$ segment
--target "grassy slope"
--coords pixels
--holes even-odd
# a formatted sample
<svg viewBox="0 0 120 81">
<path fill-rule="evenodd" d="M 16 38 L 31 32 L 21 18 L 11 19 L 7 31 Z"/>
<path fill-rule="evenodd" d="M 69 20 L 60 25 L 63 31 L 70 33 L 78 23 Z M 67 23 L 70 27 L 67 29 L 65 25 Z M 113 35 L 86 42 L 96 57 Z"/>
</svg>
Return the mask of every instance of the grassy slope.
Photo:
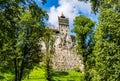
<svg viewBox="0 0 120 81">
<path fill-rule="evenodd" d="M 37 68 L 39 67 L 35 68 L 33 69 L 35 70 L 31 71 L 31 73 L 29 75 L 29 79 L 28 77 L 22 81 L 47 81 L 45 78 L 45 69 L 42 67 Z"/>
<path fill-rule="evenodd" d="M 55 72 L 56 76 L 55 74 L 53 78 L 54 80 L 55 81 L 83 81 L 82 77 L 83 79 L 83 74 L 82 74 L 78 72 L 72 71 L 68 71 L 66 72 Z"/>
<path fill-rule="evenodd" d="M 53 71 L 53 81 L 83 81 L 83 74 L 79 73 L 81 72 L 69 71 L 63 72 L 59 71 L 55 71 L 54 73 Z M 31 72 L 28 77 L 27 77 L 23 80 L 21 81 L 47 81 L 45 78 L 45 68 L 41 67 L 37 68 L 39 67 L 35 68 L 33 69 L 35 70 L 31 71 Z M 11 80 L 9 79 L 11 78 L 12 79 L 14 76 L 12 76 L 9 72 L 8 74 L 4 74 L 5 78 L 6 79 L 1 80 L 0 78 L 0 81 L 13 81 Z M 2 74 L 0 74 L 0 75 L 4 75 Z"/>
<path fill-rule="evenodd" d="M 60 71 L 56 71 L 54 72 L 53 73 L 53 81 L 83 81 L 83 74 L 79 72 L 71 71 L 62 72 Z M 47 81 L 45 78 L 45 70 L 42 66 L 42 68 L 36 68 L 30 73 L 29 78 L 30 79 L 26 78 L 25 80 L 22 81 Z"/>
<path fill-rule="evenodd" d="M 0 74 L 0 81 L 13 81 L 11 80 L 15 77 L 10 73 L 3 73 L 5 74 L 1 73 Z"/>
</svg>

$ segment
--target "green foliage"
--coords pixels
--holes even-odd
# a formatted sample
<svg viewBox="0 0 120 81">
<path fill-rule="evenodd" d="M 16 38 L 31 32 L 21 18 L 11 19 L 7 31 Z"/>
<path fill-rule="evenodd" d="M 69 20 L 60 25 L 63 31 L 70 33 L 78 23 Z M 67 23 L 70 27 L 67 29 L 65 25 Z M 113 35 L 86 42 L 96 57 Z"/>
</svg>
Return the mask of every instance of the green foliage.
<svg viewBox="0 0 120 81">
<path fill-rule="evenodd" d="M 90 19 L 85 17 L 86 16 L 81 15 L 81 16 L 76 17 L 74 21 L 74 27 L 73 31 L 77 34 L 83 35 L 87 36 L 86 35 L 92 32 L 91 28 L 92 26 L 93 28 L 94 24 Z"/>
<path fill-rule="evenodd" d="M 120 15 L 115 13 L 112 9 L 106 9 L 106 10 L 101 12 L 100 22 L 96 31 L 95 37 L 95 41 L 96 41 L 94 49 L 94 53 L 97 59 L 94 60 L 96 60 L 95 67 L 96 70 L 100 77 L 100 79 L 98 80 L 102 81 L 103 79 L 107 81 L 119 81 L 118 77 L 119 78 L 120 76 L 119 75 L 120 71 L 117 69 L 120 69 L 120 58 L 119 60 L 120 54 L 120 41 L 119 43 L 120 37 L 120 30 L 118 22 L 120 22 L 119 19 Z M 99 68 L 101 69 L 98 69 Z"/>
<path fill-rule="evenodd" d="M 119 60 L 120 54 L 120 27 L 119 29 L 120 25 L 120 15 L 118 11 L 117 12 L 116 8 L 119 8 L 119 4 L 117 4 L 115 0 L 111 0 L 108 2 L 104 1 L 100 7 L 99 17 L 99 21 L 94 37 L 95 44 L 94 49 L 92 55 L 91 55 L 88 57 L 92 59 L 88 61 L 91 63 L 91 66 L 88 66 L 89 69 L 88 74 L 87 80 L 96 81 L 96 80 L 99 81 L 119 81 L 120 75 L 119 76 L 120 72 L 119 70 L 120 68 L 120 58 Z"/>
<path fill-rule="evenodd" d="M 23 75 L 26 76 L 33 67 L 39 63 L 42 56 L 42 55 L 39 43 L 39 39 L 42 35 L 42 31 L 44 26 L 43 18 L 47 17 L 46 16 L 46 12 L 44 11 L 39 7 L 36 4 L 33 0 L 15 0 L 17 1 L 11 0 L 13 1 L 7 0 L 4 0 L 0 1 L 0 11 L 1 9 L 0 17 L 1 15 L 0 21 L 1 25 L 0 26 L 0 73 L 7 73 L 9 72 L 15 75 L 14 81 L 21 81 L 22 78 L 24 78 Z"/>
<path fill-rule="evenodd" d="M 101 4 L 103 0 L 78 0 L 80 1 L 84 1 L 85 2 L 90 1 L 91 3 L 91 8 L 92 10 L 95 14 L 98 13 L 99 9 L 99 7 Z"/>
<path fill-rule="evenodd" d="M 86 18 L 86 17 L 82 15 L 83 16 L 79 16 L 75 18 L 74 23 L 74 27 L 73 31 L 76 33 L 76 37 L 77 47 L 76 46 L 78 54 L 80 54 L 82 56 L 83 62 L 85 66 L 84 71 L 85 69 L 85 75 L 86 77 L 87 75 L 88 67 L 86 66 L 90 66 L 88 64 L 90 59 L 92 59 L 88 57 L 91 55 L 92 49 L 92 45 L 93 41 L 91 40 L 89 40 L 89 41 L 87 45 L 86 42 L 85 42 L 87 38 L 87 36 L 91 34 L 93 32 L 92 29 L 93 25 L 94 27 L 94 22 L 88 18 Z M 85 76 L 85 80 L 87 79 Z M 90 39 L 92 39 L 92 35 L 91 38 Z"/>
<path fill-rule="evenodd" d="M 55 51 L 54 45 L 55 41 L 55 37 L 52 29 L 51 29 L 47 27 L 46 26 L 44 33 L 43 32 L 43 36 L 42 40 L 45 44 L 46 51 L 44 52 L 46 52 L 45 57 L 45 62 L 46 66 L 45 64 L 46 70 L 46 77 L 48 81 L 52 81 L 52 62 L 51 58 Z"/>
<path fill-rule="evenodd" d="M 94 37 L 94 41 L 95 45 L 93 51 L 92 49 L 92 53 L 88 56 L 87 60 L 86 65 L 87 70 L 85 78 L 86 78 L 86 81 L 119 81 L 120 79 L 120 70 L 119 72 L 120 66 L 120 58 L 119 60 L 120 54 L 120 23 L 120 0 L 90 0 L 92 4 L 92 9 L 95 13 L 97 11 L 99 14 L 99 21 Z M 89 0 L 85 0 L 83 1 L 87 1 Z"/>
<path fill-rule="evenodd" d="M 75 69 L 74 67 L 74 71 L 79 72 L 81 72 L 79 67 L 76 67 Z"/>
<path fill-rule="evenodd" d="M 73 32 L 77 33 L 76 34 L 76 35 L 77 49 L 78 53 L 82 55 L 85 61 L 86 58 L 83 56 L 86 56 L 85 52 L 88 50 L 86 50 L 88 46 L 85 41 L 86 41 L 87 36 L 91 34 L 92 32 L 92 27 L 94 26 L 94 22 L 90 20 L 91 19 L 84 17 L 86 16 L 81 15 L 81 16 L 76 17 L 74 21 L 74 27 Z"/>
<path fill-rule="evenodd" d="M 120 7 L 119 3 L 120 5 L 120 0 L 90 0 L 91 3 L 91 7 L 92 11 L 96 14 L 100 12 L 99 11 L 100 7 L 104 5 L 104 7 L 108 7 L 113 6 L 111 7 L 115 6 L 113 7 L 120 12 L 119 8 L 116 7 L 118 7 L 119 4 L 119 7 Z M 88 0 L 78 0 L 80 1 L 84 1 L 85 2 L 90 1 Z M 108 3 L 109 3 L 109 4 L 108 5 Z M 111 6 L 111 4 L 112 4 L 112 5 Z"/>
</svg>

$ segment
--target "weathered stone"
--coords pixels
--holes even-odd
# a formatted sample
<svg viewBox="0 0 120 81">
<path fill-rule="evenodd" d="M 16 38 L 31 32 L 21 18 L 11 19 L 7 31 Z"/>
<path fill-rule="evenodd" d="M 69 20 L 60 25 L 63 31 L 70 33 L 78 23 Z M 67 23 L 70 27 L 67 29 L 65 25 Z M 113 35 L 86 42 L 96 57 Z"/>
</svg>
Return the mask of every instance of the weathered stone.
<svg viewBox="0 0 120 81">
<path fill-rule="evenodd" d="M 74 38 L 74 40 L 72 39 L 71 40 L 69 25 L 69 19 L 64 16 L 64 14 L 62 14 L 59 18 L 58 16 L 59 27 L 56 34 L 56 39 L 54 47 L 55 45 L 55 53 L 53 57 L 52 58 L 52 63 L 53 63 L 52 65 L 54 70 L 58 70 L 62 71 L 69 70 L 73 70 L 75 68 L 79 68 L 83 73 L 84 69 L 83 71 L 84 66 L 81 60 L 80 61 L 80 56 L 76 54 L 75 50 L 75 37 L 73 36 L 71 37 Z M 45 50 L 46 49 L 44 43 L 45 42 L 42 42 L 43 46 L 43 49 L 41 50 Z M 59 34 L 58 32 L 59 30 Z"/>
<path fill-rule="evenodd" d="M 83 73 L 84 64 L 83 66 L 81 59 L 80 61 L 80 56 L 79 55 L 70 53 L 71 50 L 67 49 L 69 50 L 66 49 L 58 48 L 56 48 L 56 53 L 54 55 L 52 59 L 53 65 L 53 69 L 55 70 L 59 70 L 63 71 L 68 70 L 72 70 L 77 67 L 79 67 L 79 68 Z M 63 49 L 62 50 L 62 51 L 59 50 Z"/>
</svg>

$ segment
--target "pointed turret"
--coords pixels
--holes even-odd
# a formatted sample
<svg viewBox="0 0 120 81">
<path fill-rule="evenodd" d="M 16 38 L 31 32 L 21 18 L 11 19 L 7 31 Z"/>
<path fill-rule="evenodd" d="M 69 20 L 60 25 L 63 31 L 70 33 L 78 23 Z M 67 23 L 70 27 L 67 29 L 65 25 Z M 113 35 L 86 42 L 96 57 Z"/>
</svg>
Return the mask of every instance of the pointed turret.
<svg viewBox="0 0 120 81">
<path fill-rule="evenodd" d="M 62 18 L 66 18 L 65 17 L 63 13 L 62 11 L 61 16 Z"/>
</svg>

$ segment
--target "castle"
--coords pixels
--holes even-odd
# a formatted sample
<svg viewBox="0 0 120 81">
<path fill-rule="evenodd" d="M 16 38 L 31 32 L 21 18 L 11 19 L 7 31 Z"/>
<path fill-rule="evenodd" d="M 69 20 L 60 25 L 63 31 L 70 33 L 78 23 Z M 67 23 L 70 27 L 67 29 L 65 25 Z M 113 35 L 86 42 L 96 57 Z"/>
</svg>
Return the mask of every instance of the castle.
<svg viewBox="0 0 120 81">
<path fill-rule="evenodd" d="M 55 49 L 55 53 L 52 58 L 52 66 L 54 70 L 58 70 L 62 71 L 69 70 L 73 70 L 75 68 L 79 68 L 82 73 L 83 71 L 84 66 L 81 60 L 80 59 L 80 55 L 77 55 L 75 51 L 75 37 L 70 35 L 69 23 L 69 19 L 65 17 L 63 13 L 62 12 L 61 16 L 58 17 L 58 25 L 59 25 L 58 29 L 53 29 L 56 36 L 55 45 L 54 43 Z M 44 50 L 45 48 L 43 44 Z"/>
<path fill-rule="evenodd" d="M 59 24 L 58 31 L 57 30 L 58 34 L 55 44 L 55 46 L 60 47 L 64 47 L 71 48 L 73 45 L 70 33 L 69 25 L 69 21 L 68 18 L 65 17 L 63 13 L 62 13 L 60 17 L 58 17 L 58 26 Z M 55 30 L 55 32 L 56 32 L 56 31 Z"/>
<path fill-rule="evenodd" d="M 58 28 L 57 29 L 53 29 L 54 32 L 56 36 L 56 38 L 54 46 L 57 48 L 65 48 L 69 49 L 75 45 L 75 36 L 70 35 L 69 21 L 69 19 L 65 17 L 63 13 L 62 12 L 61 16 L 58 17 Z M 45 50 L 46 49 L 43 41 L 42 43 L 42 50 Z"/>
</svg>

